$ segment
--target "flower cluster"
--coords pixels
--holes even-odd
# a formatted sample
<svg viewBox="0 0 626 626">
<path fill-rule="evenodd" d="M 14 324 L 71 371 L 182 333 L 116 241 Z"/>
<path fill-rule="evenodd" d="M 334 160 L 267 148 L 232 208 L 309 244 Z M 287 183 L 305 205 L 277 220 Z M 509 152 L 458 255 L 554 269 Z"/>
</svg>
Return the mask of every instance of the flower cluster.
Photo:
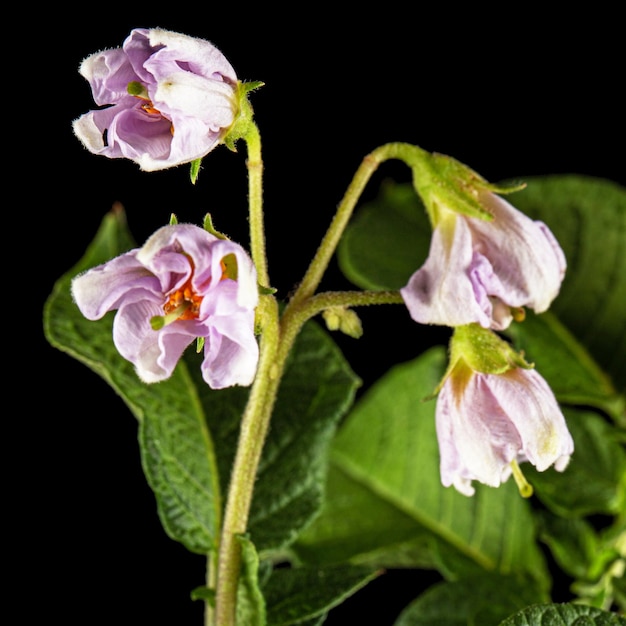
<svg viewBox="0 0 626 626">
<path fill-rule="evenodd" d="M 418 323 L 445 325 L 455 329 L 451 363 L 440 389 L 436 412 L 443 485 L 453 485 L 467 496 L 473 494 L 472 479 L 495 487 L 519 471 L 518 462 L 529 461 L 541 471 L 552 465 L 563 471 L 573 451 L 573 443 L 558 404 L 544 379 L 524 362 L 510 356 L 508 344 L 491 336 L 524 317 L 524 306 L 540 313 L 547 310 L 559 292 L 566 268 L 565 255 L 547 225 L 528 218 L 497 194 L 501 191 L 458 162 L 441 155 L 428 155 L 416 147 L 413 153 L 416 190 L 422 196 L 433 227 L 429 256 L 400 291 L 410 315 Z M 186 347 L 196 339 L 204 346 L 203 377 L 212 388 L 252 384 L 260 354 L 254 332 L 258 293 L 256 271 L 251 260 L 241 246 L 189 224 L 173 225 L 160 229 L 141 247 L 82 274 L 73 281 L 71 293 L 85 317 L 94 320 L 115 309 L 114 342 L 121 355 L 134 364 L 140 378 L 149 384 L 169 377 Z M 89 81 L 98 108 L 73 121 L 75 134 L 91 152 L 112 158 L 123 157 L 136 161 L 143 170 L 157 170 L 199 160 L 220 143 L 238 137 L 247 114 L 244 91 L 230 63 L 210 42 L 159 29 L 134 29 L 120 48 L 103 51 L 84 59 L 79 72 Z M 324 313 L 329 325 L 358 337 L 362 333 L 356 317 L 347 308 L 331 307 Z M 475 357 L 481 350 L 489 352 L 489 359 Z"/>
<path fill-rule="evenodd" d="M 525 306 L 539 313 L 547 310 L 559 292 L 566 270 L 565 255 L 551 231 L 544 223 L 532 220 L 495 193 L 491 185 L 460 164 L 452 161 L 453 183 L 418 186 L 433 224 L 433 232 L 428 258 L 400 291 L 412 319 L 420 323 L 446 325 L 454 329 L 451 345 L 451 363 L 440 387 L 436 410 L 436 419 L 442 483 L 468 495 L 474 494 L 473 479 L 496 488 L 513 474 L 523 487 L 524 480 L 517 463 L 527 461 L 542 471 L 553 465 L 559 472 L 564 470 L 573 452 L 573 442 L 558 404 L 546 381 L 492 331 L 505 330 L 514 320 L 523 320 Z M 433 170 L 437 171 L 438 155 L 433 158 Z M 454 188 L 452 194 L 438 190 Z"/>
<path fill-rule="evenodd" d="M 145 171 L 159 170 L 202 158 L 221 142 L 236 119 L 238 111 L 238 82 L 234 69 L 220 51 L 207 41 L 160 29 L 134 29 L 120 48 L 104 50 L 85 58 L 80 67 L 80 72 L 90 83 L 95 102 L 100 108 L 80 116 L 73 124 L 74 132 L 89 151 L 112 158 L 124 157 L 135 161 Z"/>
<path fill-rule="evenodd" d="M 141 248 L 132 250 L 77 276 L 72 283 L 72 295 L 83 315 L 90 320 L 100 319 L 107 312 L 117 310 L 113 327 L 113 340 L 119 353 L 134 365 L 138 375 L 144 382 L 153 383 L 169 378 L 185 349 L 197 338 L 204 343 L 203 378 L 213 389 L 251 384 L 256 371 L 259 352 L 254 330 L 258 291 L 255 268 L 250 258 L 240 245 L 218 237 L 197 226 L 186 224 L 164 226 L 154 233 Z"/>
</svg>

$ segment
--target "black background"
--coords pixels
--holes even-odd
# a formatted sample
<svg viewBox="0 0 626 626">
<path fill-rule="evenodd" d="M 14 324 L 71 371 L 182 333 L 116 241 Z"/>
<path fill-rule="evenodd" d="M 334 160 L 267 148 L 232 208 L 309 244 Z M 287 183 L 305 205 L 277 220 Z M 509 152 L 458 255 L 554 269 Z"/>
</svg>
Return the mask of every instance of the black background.
<svg viewBox="0 0 626 626">
<path fill-rule="evenodd" d="M 73 135 L 70 122 L 93 106 L 89 86 L 77 71 L 81 59 L 105 47 L 119 47 L 132 28 L 157 26 L 208 39 L 227 56 L 241 80 L 262 80 L 266 85 L 251 97 L 263 142 L 269 268 L 273 285 L 284 298 L 302 275 L 361 159 L 378 145 L 401 140 L 453 156 L 492 181 L 551 173 L 581 173 L 626 183 L 624 171 L 623 59 L 616 15 L 585 12 L 554 15 L 523 9 L 481 14 L 477 10 L 405 8 L 388 3 L 340 16 L 318 6 L 249 12 L 238 5 L 154 8 L 153 4 L 89 6 L 24 17 L 30 57 L 21 56 L 16 83 L 23 112 L 14 119 L 26 121 L 26 141 L 17 140 L 15 164 L 23 181 L 7 219 L 27 236 L 19 244 L 18 271 L 36 271 L 34 307 L 29 286 L 28 311 L 34 313 L 34 333 L 22 333 L 20 350 L 28 360 L 11 375 L 22 390 L 15 414 L 22 457 L 14 502 L 15 532 L 26 536 L 17 543 L 24 579 L 19 585 L 32 598 L 24 603 L 25 615 L 54 617 L 62 623 L 202 624 L 202 606 L 189 600 L 189 591 L 204 580 L 204 558 L 188 553 L 164 534 L 140 466 L 135 421 L 119 398 L 93 372 L 47 344 L 41 332 L 41 308 L 56 279 L 79 259 L 105 214 L 116 200 L 125 205 L 131 230 L 139 243 L 176 213 L 180 221 L 200 222 L 211 211 L 216 227 L 242 243 L 247 243 L 245 146 L 235 155 L 222 146 L 206 157 L 197 185 L 189 184 L 187 167 L 143 174 L 134 163 L 90 155 Z M 361 312 L 366 335 L 359 341 L 336 337 L 357 372 L 368 384 L 395 362 L 410 359 L 444 335 L 411 323 L 405 312 L 380 308 Z M 393 572 L 381 577 L 330 615 L 328 625 L 358 620 L 382 626 L 388 625 L 419 590 L 438 577 L 425 572 Z M 387 163 L 376 176 L 365 196 L 386 176 L 408 181 L 406 168 Z M 326 287 L 343 288 L 348 284 L 331 268 Z M 12 117 L 5 120 L 6 132 L 24 136 Z M 26 252 L 35 244 L 34 259 Z"/>
</svg>

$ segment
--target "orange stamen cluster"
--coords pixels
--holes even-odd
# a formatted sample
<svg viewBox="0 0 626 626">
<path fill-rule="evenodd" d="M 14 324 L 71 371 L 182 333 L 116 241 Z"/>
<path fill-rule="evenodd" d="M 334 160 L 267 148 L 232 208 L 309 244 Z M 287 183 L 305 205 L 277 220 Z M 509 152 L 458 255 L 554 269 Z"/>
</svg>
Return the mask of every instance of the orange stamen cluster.
<svg viewBox="0 0 626 626">
<path fill-rule="evenodd" d="M 177 319 L 186 320 L 198 318 L 200 307 L 203 297 L 196 294 L 193 290 L 190 277 L 182 287 L 171 294 L 164 306 L 164 310 L 167 315 L 185 305 L 183 312 L 179 315 Z"/>
<path fill-rule="evenodd" d="M 142 96 L 136 95 L 136 97 L 144 101 L 140 106 L 142 110 L 151 115 L 157 115 L 163 117 L 160 111 L 156 108 L 154 106 L 151 100 Z M 170 131 L 173 136 L 174 134 L 174 126 L 170 123 Z"/>
<path fill-rule="evenodd" d="M 178 289 L 170 294 L 163 308 L 166 316 L 180 310 L 180 314 L 175 318 L 181 320 L 190 320 L 198 317 L 203 296 L 196 294 L 192 286 L 192 282 L 194 267 L 193 261 L 188 257 L 189 262 L 191 266 L 191 272 L 189 277 L 185 283 Z M 222 274 L 221 280 L 227 278 L 226 273 L 227 269 L 225 263 L 221 261 Z"/>
</svg>

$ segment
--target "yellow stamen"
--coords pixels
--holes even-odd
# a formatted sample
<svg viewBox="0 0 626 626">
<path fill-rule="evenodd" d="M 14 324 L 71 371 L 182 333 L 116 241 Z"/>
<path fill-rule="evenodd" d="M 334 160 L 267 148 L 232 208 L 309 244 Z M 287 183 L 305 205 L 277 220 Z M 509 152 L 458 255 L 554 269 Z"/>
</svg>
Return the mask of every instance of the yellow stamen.
<svg viewBox="0 0 626 626">
<path fill-rule="evenodd" d="M 520 494 L 523 498 L 528 498 L 532 496 L 534 491 L 532 486 L 528 482 L 524 476 L 516 460 L 512 460 L 510 464 L 512 469 L 513 476 L 518 487 Z"/>
</svg>

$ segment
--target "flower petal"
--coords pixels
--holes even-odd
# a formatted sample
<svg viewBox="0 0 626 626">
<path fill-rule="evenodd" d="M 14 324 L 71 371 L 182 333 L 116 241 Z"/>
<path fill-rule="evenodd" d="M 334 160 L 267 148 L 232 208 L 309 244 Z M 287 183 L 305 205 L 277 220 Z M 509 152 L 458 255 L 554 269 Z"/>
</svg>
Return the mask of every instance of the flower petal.
<svg viewBox="0 0 626 626">
<path fill-rule="evenodd" d="M 566 260 L 563 252 L 550 230 L 542 222 L 534 221 L 516 209 L 502 198 L 492 193 L 483 193 L 480 200 L 495 218 L 490 222 L 468 217 L 474 236 L 476 248 L 490 260 L 497 275 L 507 291 L 502 298 L 505 303 L 513 307 L 528 306 L 538 313 L 546 311 L 559 292 L 566 268 Z"/>
<path fill-rule="evenodd" d="M 107 312 L 118 308 L 124 303 L 128 303 L 144 300 L 158 301 L 162 298 L 158 282 L 154 277 L 136 258 L 136 251 L 131 251 L 80 274 L 73 279 L 71 286 L 72 297 L 84 316 L 91 320 L 99 319 Z"/>
<path fill-rule="evenodd" d="M 451 220 L 435 228 L 432 236 L 429 254 L 423 266 L 412 275 L 407 285 L 399 290 L 413 320 L 420 323 L 458 326 L 473 323 L 479 323 L 485 327 L 489 327 L 491 320 L 491 303 L 485 298 L 477 299 L 470 277 L 473 257 L 471 232 L 465 218 L 453 216 Z"/>
</svg>

